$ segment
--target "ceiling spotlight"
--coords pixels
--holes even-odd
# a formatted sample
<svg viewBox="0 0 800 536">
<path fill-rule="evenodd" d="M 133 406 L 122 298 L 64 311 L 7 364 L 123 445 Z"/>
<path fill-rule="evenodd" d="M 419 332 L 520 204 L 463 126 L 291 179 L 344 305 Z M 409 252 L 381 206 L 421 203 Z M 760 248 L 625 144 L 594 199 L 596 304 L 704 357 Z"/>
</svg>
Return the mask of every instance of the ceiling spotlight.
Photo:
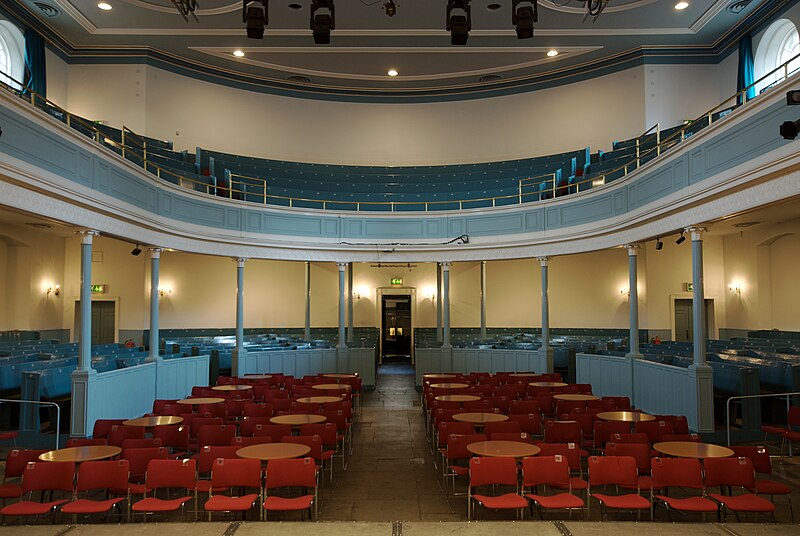
<svg viewBox="0 0 800 536">
<path fill-rule="evenodd" d="M 268 0 L 243 0 L 243 20 L 246 24 L 247 37 L 254 39 L 263 39 L 265 27 L 268 23 Z"/>
<path fill-rule="evenodd" d="M 233 56 L 238 57 L 240 58 L 245 56 L 245 53 L 241 50 L 234 50 L 232 54 Z"/>
<path fill-rule="evenodd" d="M 681 231 L 680 237 L 677 239 L 675 243 L 678 245 L 682 244 L 686 239 L 684 235 L 684 231 Z"/>
<path fill-rule="evenodd" d="M 515 26 L 516 32 L 518 39 L 525 39 L 532 38 L 534 33 L 534 23 L 538 21 L 538 0 L 512 0 L 512 22 Z"/>
<path fill-rule="evenodd" d="M 383 6 L 386 14 L 387 16 L 392 17 L 396 14 L 397 8 L 397 4 L 393 1 L 395 0 L 386 0 Z"/>
<path fill-rule="evenodd" d="M 330 44 L 330 32 L 335 28 L 335 8 L 333 0 L 312 0 L 310 18 L 310 28 L 313 33 L 313 37 L 315 44 Z"/>
<path fill-rule="evenodd" d="M 552 49 L 545 54 L 549 57 L 554 57 L 559 55 L 559 53 L 557 50 L 553 49 Z"/>
<path fill-rule="evenodd" d="M 97 6 L 98 8 L 105 11 L 108 11 L 112 9 L 112 5 L 106 2 L 101 2 L 97 4 Z"/>
<path fill-rule="evenodd" d="M 390 69 L 387 73 L 387 75 L 391 77 L 395 77 L 399 74 L 397 70 L 395 69 Z"/>
<path fill-rule="evenodd" d="M 188 15 L 191 15 L 196 22 L 200 22 L 196 14 L 197 4 L 197 0 L 172 0 L 173 4 L 187 23 L 188 21 Z"/>
<path fill-rule="evenodd" d="M 448 0 L 447 9 L 446 30 L 451 33 L 451 45 L 465 45 L 468 38 L 468 34 L 471 29 L 471 15 L 470 0 Z"/>
<path fill-rule="evenodd" d="M 682 10 L 686 9 L 689 5 L 689 3 L 685 1 L 680 1 L 675 4 L 674 8 L 677 10 Z"/>
<path fill-rule="evenodd" d="M 142 249 L 139 246 L 139 244 L 136 244 L 135 249 L 134 247 L 131 251 L 131 255 L 136 256 L 140 255 L 142 253 Z"/>
<path fill-rule="evenodd" d="M 663 247 L 663 242 L 659 239 L 661 238 L 657 238 L 656 244 L 655 247 L 656 250 L 661 250 Z"/>
</svg>

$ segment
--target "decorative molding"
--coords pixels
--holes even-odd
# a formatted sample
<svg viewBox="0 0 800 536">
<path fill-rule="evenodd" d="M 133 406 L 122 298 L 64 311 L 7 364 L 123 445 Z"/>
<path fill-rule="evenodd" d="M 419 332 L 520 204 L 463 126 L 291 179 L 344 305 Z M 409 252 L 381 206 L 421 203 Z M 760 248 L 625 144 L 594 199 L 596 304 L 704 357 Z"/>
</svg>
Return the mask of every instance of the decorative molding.
<svg viewBox="0 0 800 536">
<path fill-rule="evenodd" d="M 220 15 L 240 10 L 243 5 L 239 2 L 235 2 L 230 4 L 221 6 L 216 8 L 203 9 L 199 8 L 194 12 L 198 17 Z M 175 14 L 177 8 L 170 6 L 164 6 L 141 0 L 122 0 L 127 3 L 137 7 L 162 13 Z M 210 0 L 201 0 L 202 4 Z"/>
</svg>

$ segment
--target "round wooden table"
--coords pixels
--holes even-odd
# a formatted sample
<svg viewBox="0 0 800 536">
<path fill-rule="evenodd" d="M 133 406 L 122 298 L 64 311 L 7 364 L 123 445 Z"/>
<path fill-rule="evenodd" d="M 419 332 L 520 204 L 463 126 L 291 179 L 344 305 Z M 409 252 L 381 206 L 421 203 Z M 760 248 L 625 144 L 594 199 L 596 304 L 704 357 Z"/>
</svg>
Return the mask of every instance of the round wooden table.
<svg viewBox="0 0 800 536">
<path fill-rule="evenodd" d="M 423 380 L 431 380 L 450 379 L 457 378 L 457 375 L 445 373 L 424 373 L 423 376 Z"/>
<path fill-rule="evenodd" d="M 538 446 L 527 443 L 515 441 L 482 441 L 473 443 L 467 444 L 467 450 L 473 454 L 478 456 L 495 457 L 507 457 L 520 458 L 537 455 L 541 450 Z"/>
<path fill-rule="evenodd" d="M 567 383 L 559 382 L 549 382 L 543 381 L 541 382 L 531 382 L 527 385 L 534 387 L 552 388 L 563 387 L 568 385 Z"/>
<path fill-rule="evenodd" d="M 255 459 L 266 461 L 277 459 L 284 459 L 295 458 L 306 455 L 311 451 L 311 447 L 308 445 L 293 443 L 267 443 L 263 444 L 258 444 L 244 447 L 236 451 L 236 455 L 242 458 Z"/>
<path fill-rule="evenodd" d="M 452 416 L 453 420 L 461 422 L 468 422 L 473 424 L 482 425 L 488 422 L 501 422 L 509 420 L 509 416 L 497 413 L 485 412 L 466 412 L 464 413 L 459 413 Z"/>
<path fill-rule="evenodd" d="M 211 389 L 217 391 L 239 391 L 250 390 L 254 387 L 252 385 L 244 384 L 230 384 L 226 385 L 220 385 L 212 387 Z"/>
<path fill-rule="evenodd" d="M 557 394 L 552 397 L 557 400 L 574 401 L 591 401 L 598 400 L 600 398 L 594 395 L 582 394 Z"/>
<path fill-rule="evenodd" d="M 603 412 L 597 413 L 597 418 L 607 421 L 613 421 L 633 423 L 640 422 L 646 422 L 655 420 L 655 416 L 639 412 L 627 411 L 609 411 L 607 412 Z"/>
<path fill-rule="evenodd" d="M 340 379 L 353 379 L 359 376 L 355 373 L 329 373 L 325 374 L 320 375 L 325 378 Z"/>
<path fill-rule="evenodd" d="M 537 375 L 537 373 L 511 373 L 513 374 L 508 374 L 509 377 L 519 378 L 523 378 L 532 377 Z"/>
<path fill-rule="evenodd" d="M 270 418 L 270 422 L 274 424 L 287 424 L 296 427 L 306 424 L 316 424 L 325 422 L 328 418 L 324 415 L 310 414 L 289 414 L 272 417 Z"/>
<path fill-rule="evenodd" d="M 456 394 L 452 395 L 440 395 L 433 398 L 437 401 L 444 402 L 466 402 L 477 401 L 481 400 L 481 396 L 473 395 Z"/>
<path fill-rule="evenodd" d="M 52 462 L 73 462 L 78 463 L 86 461 L 100 460 L 112 457 L 121 453 L 122 449 L 116 446 L 97 445 L 95 446 L 86 446 L 65 448 L 51 451 L 42 454 L 38 457 L 41 461 Z"/>
<path fill-rule="evenodd" d="M 681 441 L 670 441 L 666 442 L 654 443 L 653 448 L 657 451 L 668 456 L 686 458 L 704 459 L 705 458 L 722 458 L 731 456 L 735 453 L 731 449 L 723 446 L 705 443 Z"/>
<path fill-rule="evenodd" d="M 431 388 L 440 389 L 461 389 L 469 387 L 469 384 L 463 383 L 437 383 L 429 385 Z"/>
<path fill-rule="evenodd" d="M 189 398 L 177 401 L 178 404 L 189 405 L 214 404 L 225 402 L 225 398 L 209 397 L 199 397 L 197 398 Z"/>
<path fill-rule="evenodd" d="M 246 380 L 265 380 L 272 379 L 274 375 L 264 374 L 245 374 L 242 378 Z"/>
<path fill-rule="evenodd" d="M 310 386 L 314 389 L 321 390 L 351 390 L 351 385 L 344 383 L 337 384 L 317 384 Z"/>
<path fill-rule="evenodd" d="M 132 419 L 124 421 L 123 424 L 127 426 L 142 427 L 152 427 L 173 425 L 182 423 L 184 421 L 183 417 L 177 416 L 159 415 L 161 416 L 154 416 Z"/>
<path fill-rule="evenodd" d="M 310 396 L 308 397 L 297 398 L 296 402 L 307 404 L 321 404 L 340 402 L 342 401 L 342 398 L 337 396 Z"/>
</svg>

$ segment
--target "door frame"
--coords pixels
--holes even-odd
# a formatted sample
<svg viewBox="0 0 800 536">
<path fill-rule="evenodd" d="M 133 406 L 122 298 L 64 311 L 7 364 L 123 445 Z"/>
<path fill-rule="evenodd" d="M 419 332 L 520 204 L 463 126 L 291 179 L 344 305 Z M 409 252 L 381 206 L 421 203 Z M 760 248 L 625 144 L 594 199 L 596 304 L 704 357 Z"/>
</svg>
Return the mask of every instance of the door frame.
<svg viewBox="0 0 800 536">
<path fill-rule="evenodd" d="M 717 302 L 713 297 L 705 296 L 704 303 L 711 302 L 707 308 L 707 318 L 706 322 L 708 327 L 707 339 L 719 339 L 716 323 L 717 307 Z M 670 328 L 672 340 L 676 340 L 675 309 L 675 302 L 679 299 L 688 299 L 693 300 L 693 293 L 689 292 L 669 294 L 670 320 Z"/>
<path fill-rule="evenodd" d="M 416 287 L 378 287 L 376 290 L 376 325 L 379 331 L 378 343 L 379 345 L 379 365 L 382 365 L 383 347 L 383 304 L 382 300 L 383 296 L 409 296 L 411 304 L 411 347 L 410 349 L 412 366 L 415 366 L 415 331 L 417 312 L 417 291 Z"/>
<path fill-rule="evenodd" d="M 91 302 L 106 302 L 110 301 L 115 303 L 114 328 L 114 343 L 119 345 L 120 307 L 120 296 L 115 296 L 98 294 L 91 297 Z M 77 332 L 78 320 L 76 316 L 77 307 L 75 303 L 80 302 L 80 297 L 76 296 L 69 299 L 68 309 L 67 313 L 72 320 L 70 332 L 70 342 L 78 342 Z"/>
</svg>

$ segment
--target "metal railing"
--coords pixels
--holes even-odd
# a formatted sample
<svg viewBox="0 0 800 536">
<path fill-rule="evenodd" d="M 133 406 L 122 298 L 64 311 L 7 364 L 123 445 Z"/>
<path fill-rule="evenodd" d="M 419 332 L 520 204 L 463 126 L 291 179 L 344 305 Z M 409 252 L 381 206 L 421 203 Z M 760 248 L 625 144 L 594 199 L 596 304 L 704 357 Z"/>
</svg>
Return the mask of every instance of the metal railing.
<svg viewBox="0 0 800 536">
<path fill-rule="evenodd" d="M 727 445 L 731 446 L 731 437 L 730 414 L 731 401 L 736 400 L 768 398 L 786 397 L 787 415 L 790 404 L 790 397 L 795 396 L 800 396 L 800 392 L 786 392 L 784 393 L 761 394 L 757 395 L 741 395 L 729 397 L 726 402 L 726 429 Z"/>
<path fill-rule="evenodd" d="M 311 198 L 270 194 L 267 190 L 269 179 L 230 172 L 229 176 L 247 179 L 243 181 L 232 181 L 227 185 L 202 182 L 159 165 L 149 158 L 147 139 L 124 126 L 121 131 L 121 142 L 111 139 L 91 122 L 72 114 L 36 93 L 1 82 L 0 86 L 29 101 L 34 106 L 63 121 L 69 126 L 85 133 L 97 142 L 107 146 L 129 161 L 136 163 L 159 178 L 206 194 L 247 201 L 254 196 L 261 205 L 273 204 L 294 207 L 299 203 L 313 206 L 303 208 L 349 207 L 357 211 L 378 207 L 394 212 L 405 207 L 422 207 L 426 212 L 439 207 L 456 207 L 460 210 L 467 206 L 509 204 L 520 204 L 579 192 L 591 187 L 603 185 L 615 178 L 620 178 L 637 169 L 700 130 L 725 117 L 728 112 L 752 100 L 746 96 L 751 89 L 775 77 L 766 87 L 771 87 L 797 73 L 799 69 L 790 70 L 790 65 L 800 59 L 798 54 L 698 117 L 684 122 L 682 126 L 663 139 L 660 123 L 655 124 L 634 140 L 634 153 L 629 160 L 612 169 L 574 181 L 570 184 L 557 184 L 555 172 L 517 180 L 517 193 L 487 197 L 429 201 L 353 201 Z M 247 181 L 259 181 L 263 186 L 263 192 L 248 192 L 246 186 L 253 183 Z M 23 87 L 21 83 L 9 77 L 11 83 Z"/>
<path fill-rule="evenodd" d="M 4 399 L 0 399 L 0 403 L 14 403 L 22 405 L 31 404 L 41 406 L 50 406 L 56 408 L 56 416 L 55 439 L 55 450 L 59 449 L 60 425 L 60 406 L 54 402 L 46 401 L 23 400 L 2 398 Z"/>
</svg>

